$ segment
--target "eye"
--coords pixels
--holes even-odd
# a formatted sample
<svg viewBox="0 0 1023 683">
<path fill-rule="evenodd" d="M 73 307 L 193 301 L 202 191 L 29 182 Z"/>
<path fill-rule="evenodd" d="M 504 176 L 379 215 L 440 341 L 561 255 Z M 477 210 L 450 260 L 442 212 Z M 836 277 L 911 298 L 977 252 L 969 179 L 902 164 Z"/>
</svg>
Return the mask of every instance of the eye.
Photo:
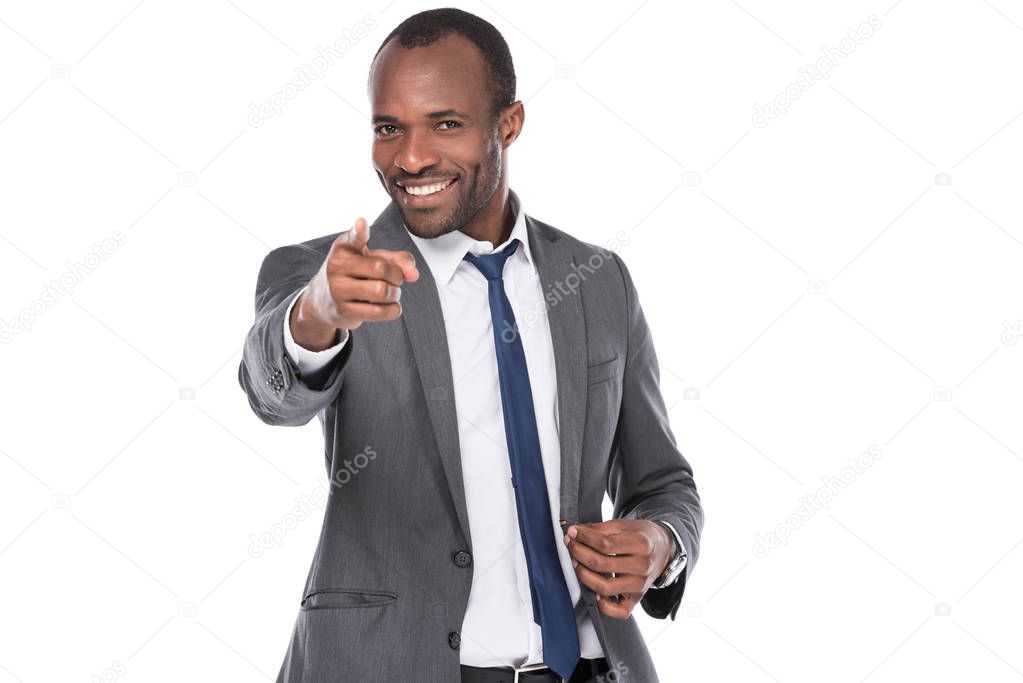
<svg viewBox="0 0 1023 683">
<path fill-rule="evenodd" d="M 460 122 L 451 120 L 446 120 L 441 122 L 437 125 L 443 125 L 450 124 L 456 127 L 461 127 L 462 125 Z M 448 128 L 444 130 L 452 130 L 452 128 Z"/>
<path fill-rule="evenodd" d="M 391 134 L 398 129 L 394 125 L 390 124 L 382 124 L 382 125 L 375 127 L 374 131 L 377 136 L 385 136 Z M 387 129 L 394 129 L 392 130 L 385 130 Z"/>
</svg>

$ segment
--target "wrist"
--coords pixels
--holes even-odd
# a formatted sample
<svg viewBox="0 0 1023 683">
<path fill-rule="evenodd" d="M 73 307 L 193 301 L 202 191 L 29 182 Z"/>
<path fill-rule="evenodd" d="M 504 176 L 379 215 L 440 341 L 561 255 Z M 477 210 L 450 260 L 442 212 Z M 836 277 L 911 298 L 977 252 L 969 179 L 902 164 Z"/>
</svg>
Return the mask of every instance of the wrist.
<svg viewBox="0 0 1023 683">
<path fill-rule="evenodd" d="M 322 351 L 338 343 L 340 330 L 333 326 L 321 322 L 305 311 L 304 307 L 306 292 L 302 292 L 292 309 L 289 324 L 293 339 L 300 346 L 311 351 Z"/>
</svg>

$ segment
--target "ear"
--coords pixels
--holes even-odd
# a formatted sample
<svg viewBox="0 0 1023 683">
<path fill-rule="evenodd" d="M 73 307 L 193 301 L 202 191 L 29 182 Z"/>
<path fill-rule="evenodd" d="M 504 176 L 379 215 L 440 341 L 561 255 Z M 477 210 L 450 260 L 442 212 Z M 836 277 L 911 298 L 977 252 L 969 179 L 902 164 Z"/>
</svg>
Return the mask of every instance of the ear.
<svg viewBox="0 0 1023 683">
<path fill-rule="evenodd" d="M 499 132 L 502 148 L 507 149 L 517 139 L 524 125 L 524 107 L 521 101 L 517 100 L 503 109 L 500 116 L 499 123 Z"/>
</svg>

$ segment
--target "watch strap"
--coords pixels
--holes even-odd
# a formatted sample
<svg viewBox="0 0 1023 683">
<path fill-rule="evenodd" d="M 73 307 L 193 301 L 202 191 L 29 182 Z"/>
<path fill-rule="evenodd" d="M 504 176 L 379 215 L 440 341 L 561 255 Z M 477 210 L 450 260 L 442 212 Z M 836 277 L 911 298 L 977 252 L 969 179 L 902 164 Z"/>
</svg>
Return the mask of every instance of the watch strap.
<svg viewBox="0 0 1023 683">
<path fill-rule="evenodd" d="M 651 586 L 653 588 L 663 588 L 673 583 L 681 574 L 681 569 L 685 566 L 685 562 L 687 558 L 687 553 L 679 535 L 676 529 L 668 522 L 661 520 L 653 520 L 667 527 L 675 543 L 675 549 L 663 573 L 655 581 Z"/>
</svg>

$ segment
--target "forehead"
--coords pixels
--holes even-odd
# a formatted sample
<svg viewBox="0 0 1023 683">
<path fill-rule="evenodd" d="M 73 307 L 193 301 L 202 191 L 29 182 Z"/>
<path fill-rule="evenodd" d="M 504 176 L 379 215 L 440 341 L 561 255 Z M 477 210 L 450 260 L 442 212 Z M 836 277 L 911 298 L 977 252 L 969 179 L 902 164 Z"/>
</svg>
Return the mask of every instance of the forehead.
<svg viewBox="0 0 1023 683">
<path fill-rule="evenodd" d="M 450 108 L 475 110 L 489 102 L 490 83 L 486 64 L 480 51 L 472 42 L 457 34 L 450 34 L 427 46 L 404 49 L 393 39 L 380 52 L 372 69 L 370 81 L 370 100 L 375 114 L 393 114 L 399 111 L 410 113 Z"/>
</svg>

